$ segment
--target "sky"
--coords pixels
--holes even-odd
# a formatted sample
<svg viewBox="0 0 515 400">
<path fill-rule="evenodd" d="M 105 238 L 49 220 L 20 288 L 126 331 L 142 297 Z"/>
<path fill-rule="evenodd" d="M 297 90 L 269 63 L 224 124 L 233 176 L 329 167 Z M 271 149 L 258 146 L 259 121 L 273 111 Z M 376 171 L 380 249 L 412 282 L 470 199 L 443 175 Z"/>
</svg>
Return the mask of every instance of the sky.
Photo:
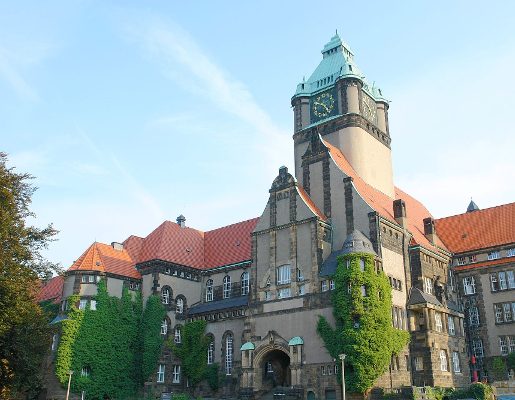
<svg viewBox="0 0 515 400">
<path fill-rule="evenodd" d="M 320 49 L 337 31 L 355 52 L 355 61 L 370 82 L 375 82 L 390 101 L 389 117 L 395 184 L 423 202 L 436 218 L 463 213 L 472 197 L 481 209 L 511 202 L 515 200 L 515 96 L 515 3 L 507 1 L 480 2 L 470 1 L 370 1 L 366 2 L 285 0 L 237 1 L 15 1 L 0 0 L 0 150 L 9 153 L 9 166 L 36 176 L 33 182 L 38 188 L 31 205 L 38 217 L 30 223 L 43 227 L 52 222 L 60 233 L 45 255 L 67 269 L 92 242 L 122 241 L 132 234 L 145 237 L 162 222 L 184 214 L 187 225 L 204 231 L 259 216 L 268 201 L 268 190 L 282 164 L 293 170 L 293 114 L 290 101 L 298 82 L 312 73 L 321 59 Z"/>
</svg>

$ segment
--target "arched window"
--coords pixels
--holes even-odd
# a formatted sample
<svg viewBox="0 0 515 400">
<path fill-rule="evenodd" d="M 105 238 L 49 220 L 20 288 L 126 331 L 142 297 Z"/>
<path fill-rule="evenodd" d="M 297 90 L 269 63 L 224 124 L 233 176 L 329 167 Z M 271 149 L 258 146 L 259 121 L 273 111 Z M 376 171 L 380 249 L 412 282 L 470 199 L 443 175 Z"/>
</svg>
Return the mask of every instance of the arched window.
<svg viewBox="0 0 515 400">
<path fill-rule="evenodd" d="M 242 273 L 241 278 L 241 295 L 247 295 L 249 292 L 249 275 L 248 271 L 246 271 Z"/>
<path fill-rule="evenodd" d="M 208 279 L 206 283 L 206 302 L 214 301 L 213 300 L 213 281 L 212 279 Z"/>
<path fill-rule="evenodd" d="M 209 344 L 207 351 L 207 364 L 209 365 L 214 363 L 214 341 L 215 341 L 213 336 L 208 334 Z"/>
<path fill-rule="evenodd" d="M 163 320 L 161 326 L 161 333 L 162 335 L 166 335 L 168 331 L 168 322 L 166 318 L 164 319 Z"/>
<path fill-rule="evenodd" d="M 185 310 L 185 302 L 184 297 L 180 295 L 181 296 L 177 296 L 176 301 L 176 314 L 183 314 Z"/>
<path fill-rule="evenodd" d="M 231 297 L 231 279 L 229 275 L 226 275 L 223 280 L 223 298 L 227 298 Z"/>
<path fill-rule="evenodd" d="M 182 328 L 182 326 L 181 325 L 177 325 L 175 328 L 174 333 L 174 343 L 179 344 L 182 342 L 181 332 Z"/>
<path fill-rule="evenodd" d="M 231 375 L 232 373 L 233 361 L 233 337 L 232 333 L 227 333 L 225 336 L 225 367 L 226 375 Z"/>
<path fill-rule="evenodd" d="M 169 304 L 172 297 L 172 292 L 169 286 L 164 286 L 161 291 L 161 294 L 162 304 L 168 305 Z"/>
</svg>

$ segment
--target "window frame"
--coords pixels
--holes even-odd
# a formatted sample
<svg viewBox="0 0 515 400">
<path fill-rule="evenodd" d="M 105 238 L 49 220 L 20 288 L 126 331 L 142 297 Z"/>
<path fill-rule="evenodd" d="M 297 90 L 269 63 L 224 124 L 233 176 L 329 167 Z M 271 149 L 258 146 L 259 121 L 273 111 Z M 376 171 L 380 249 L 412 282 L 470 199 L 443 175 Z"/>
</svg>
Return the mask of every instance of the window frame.
<svg viewBox="0 0 515 400">
<path fill-rule="evenodd" d="M 289 264 L 285 264 L 278 267 L 277 266 L 276 273 L 276 281 L 277 285 L 283 285 L 290 284 L 291 282 L 291 267 Z"/>
<path fill-rule="evenodd" d="M 231 296 L 231 292 L 232 286 L 231 279 L 230 275 L 225 275 L 223 279 L 223 299 L 230 298 Z"/>
<path fill-rule="evenodd" d="M 447 355 L 446 350 L 441 349 L 439 353 L 440 363 L 440 370 L 444 372 L 448 372 L 448 366 Z"/>
<path fill-rule="evenodd" d="M 158 367 L 156 383 L 164 383 L 165 381 L 165 364 L 159 364 Z"/>
<path fill-rule="evenodd" d="M 174 366 L 173 364 L 172 379 L 172 383 L 178 384 L 181 380 L 181 366 L 177 364 L 175 364 Z"/>
<path fill-rule="evenodd" d="M 205 296 L 206 302 L 210 302 L 214 300 L 214 284 L 213 279 L 208 279 L 206 282 L 206 298 Z"/>
<path fill-rule="evenodd" d="M 241 276 L 241 294 L 242 296 L 247 295 L 249 294 L 250 288 L 250 276 L 248 271 L 244 271 Z"/>
</svg>

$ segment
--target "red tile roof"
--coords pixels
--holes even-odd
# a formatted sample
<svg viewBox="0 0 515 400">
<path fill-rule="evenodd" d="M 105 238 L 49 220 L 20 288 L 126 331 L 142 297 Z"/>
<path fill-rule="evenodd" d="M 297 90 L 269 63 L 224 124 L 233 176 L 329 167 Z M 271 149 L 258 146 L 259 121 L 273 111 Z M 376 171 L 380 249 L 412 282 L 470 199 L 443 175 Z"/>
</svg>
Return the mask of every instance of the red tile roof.
<svg viewBox="0 0 515 400">
<path fill-rule="evenodd" d="M 37 295 L 37 301 L 40 302 L 49 300 L 53 300 L 53 303 L 59 303 L 61 299 L 63 286 L 64 282 L 64 278 L 61 276 L 57 276 L 52 278 L 47 282 L 42 282 Z"/>
<path fill-rule="evenodd" d="M 322 139 L 323 143 L 328 149 L 332 159 L 341 170 L 348 176 L 353 178 L 353 184 L 359 194 L 367 204 L 384 218 L 396 224 L 393 209 L 393 199 L 387 195 L 369 185 L 359 176 L 339 149 Z M 412 244 L 418 244 L 430 249 L 436 248 L 426 237 L 424 233 L 423 219 L 432 216 L 424 205 L 400 189 L 395 186 L 395 195 L 396 199 L 403 199 L 406 205 L 407 222 L 408 224 L 407 228 L 413 236 Z M 446 249 L 441 241 L 437 239 L 436 246 Z"/>
<path fill-rule="evenodd" d="M 70 270 L 97 271 L 110 273 L 135 278 L 140 278 L 141 276 L 134 266 L 135 265 L 127 250 L 115 250 L 112 246 L 98 242 L 94 242 L 69 269 Z"/>
<path fill-rule="evenodd" d="M 233 264 L 239 262 L 251 259 L 251 233 L 254 229 L 259 219 L 260 218 L 254 218 L 249 220 L 241 222 L 224 227 L 209 231 L 205 233 L 205 268 L 212 268 L 220 266 Z"/>
<path fill-rule="evenodd" d="M 299 186 L 296 186 L 297 189 L 299 194 L 302 199 L 314 214 L 324 221 L 327 221 L 327 218 L 315 204 L 310 197 L 303 187 Z"/>
<path fill-rule="evenodd" d="M 482 262 L 459 266 L 454 267 L 455 272 L 456 271 L 461 271 L 468 270 L 485 267 L 492 266 L 499 266 L 507 264 L 514 263 L 515 265 L 515 258 L 511 257 L 510 258 L 506 258 L 494 260 L 490 260 Z"/>
<path fill-rule="evenodd" d="M 507 204 L 448 217 L 436 220 L 435 223 L 438 235 L 452 252 L 457 253 L 498 246 L 506 244 L 515 243 L 515 203 Z"/>
</svg>

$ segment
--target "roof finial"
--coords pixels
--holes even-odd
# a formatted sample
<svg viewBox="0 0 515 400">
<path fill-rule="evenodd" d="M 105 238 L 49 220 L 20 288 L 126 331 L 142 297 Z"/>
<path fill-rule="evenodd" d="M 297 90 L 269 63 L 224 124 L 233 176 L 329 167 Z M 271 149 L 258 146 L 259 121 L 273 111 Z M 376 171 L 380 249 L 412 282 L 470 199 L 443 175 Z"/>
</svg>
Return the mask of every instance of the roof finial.
<svg viewBox="0 0 515 400">
<path fill-rule="evenodd" d="M 336 35 L 338 35 L 338 32 L 336 28 Z"/>
</svg>

